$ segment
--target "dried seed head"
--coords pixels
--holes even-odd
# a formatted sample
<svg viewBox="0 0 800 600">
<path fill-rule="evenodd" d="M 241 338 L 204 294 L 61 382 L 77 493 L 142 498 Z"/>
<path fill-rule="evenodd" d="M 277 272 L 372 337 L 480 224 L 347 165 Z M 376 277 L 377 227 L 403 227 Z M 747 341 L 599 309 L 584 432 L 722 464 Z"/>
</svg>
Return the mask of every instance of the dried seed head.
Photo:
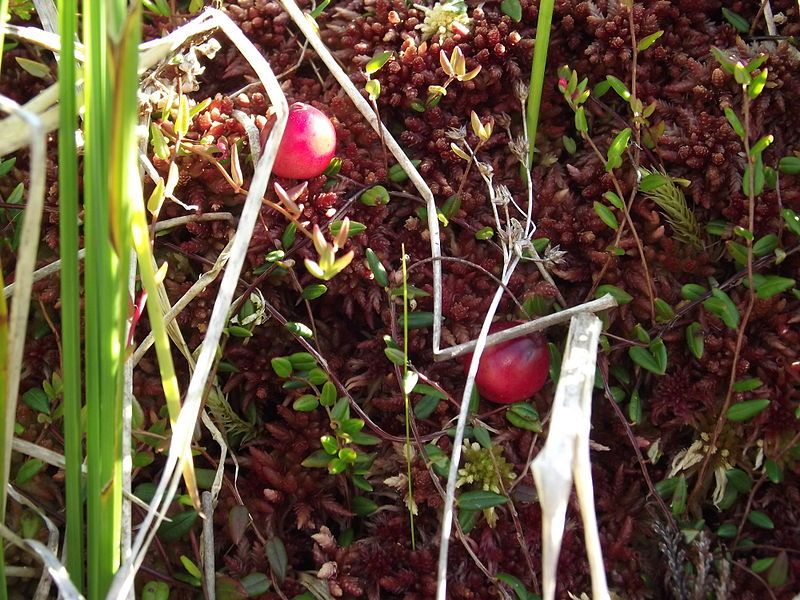
<svg viewBox="0 0 800 600">
<path fill-rule="evenodd" d="M 504 112 L 501 112 L 499 115 L 495 116 L 495 122 L 501 127 L 506 130 L 510 129 L 511 121 L 511 116 Z"/>
<path fill-rule="evenodd" d="M 489 164 L 477 160 L 476 165 L 479 172 L 485 179 L 491 181 L 493 177 L 493 167 Z"/>
<path fill-rule="evenodd" d="M 462 126 L 458 128 L 450 128 L 444 133 L 448 138 L 455 141 L 463 141 L 466 137 L 466 126 Z"/>
<path fill-rule="evenodd" d="M 529 91 L 528 85 L 527 85 L 521 80 L 516 80 L 514 83 L 514 93 L 517 98 L 520 102 L 525 102 L 527 99 Z"/>
<path fill-rule="evenodd" d="M 512 198 L 511 192 L 507 186 L 501 184 L 494 187 L 495 196 L 493 201 L 495 204 L 500 206 L 508 204 L 511 202 Z"/>
<path fill-rule="evenodd" d="M 509 149 L 519 162 L 527 164 L 528 143 L 521 137 L 517 136 L 512 139 L 509 143 Z"/>
</svg>

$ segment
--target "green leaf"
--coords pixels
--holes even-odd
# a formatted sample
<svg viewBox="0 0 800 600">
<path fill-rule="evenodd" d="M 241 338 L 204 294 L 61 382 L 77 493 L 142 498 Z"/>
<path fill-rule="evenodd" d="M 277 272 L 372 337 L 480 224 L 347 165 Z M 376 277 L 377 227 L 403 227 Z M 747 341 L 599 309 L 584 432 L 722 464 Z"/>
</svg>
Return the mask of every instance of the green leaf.
<svg viewBox="0 0 800 600">
<path fill-rule="evenodd" d="M 425 450 L 429 461 L 434 471 L 440 476 L 445 477 L 447 476 L 450 462 L 448 457 L 439 447 L 432 443 L 425 445 Z"/>
<path fill-rule="evenodd" d="M 621 80 L 616 77 L 612 75 L 607 75 L 606 79 L 611 87 L 621 98 L 627 102 L 631 99 L 631 94 L 626 85 Z M 630 129 L 627 133 L 630 134 Z"/>
<path fill-rule="evenodd" d="M 381 91 L 381 84 L 379 80 L 375 79 L 370 79 L 365 85 L 365 90 L 368 94 L 370 100 L 374 102 L 380 97 Z M 373 206 L 376 204 L 367 204 Z M 388 201 L 388 193 L 387 195 L 387 203 Z M 368 202 L 363 202 L 366 204 Z"/>
<path fill-rule="evenodd" d="M 293 244 L 295 240 L 297 227 L 295 223 L 291 221 L 286 227 L 282 235 L 281 240 L 281 244 L 284 250 L 288 250 Z"/>
<path fill-rule="evenodd" d="M 19 485 L 23 485 L 30 481 L 30 480 L 44 468 L 45 464 L 44 462 L 38 459 L 30 459 L 22 464 L 17 471 L 15 482 Z"/>
<path fill-rule="evenodd" d="M 675 313 L 672 307 L 664 300 L 660 298 L 656 298 L 654 301 L 654 305 L 656 313 L 656 322 L 667 322 L 675 317 Z"/>
<path fill-rule="evenodd" d="M 255 572 L 242 577 L 239 582 L 247 594 L 251 598 L 256 598 L 265 594 L 271 587 L 272 583 L 266 574 Z M 328 0 L 324 0 L 322 4 L 325 4 Z"/>
<path fill-rule="evenodd" d="M 482 510 L 502 505 L 508 501 L 508 497 L 489 491 L 479 490 L 462 493 L 458 498 L 458 507 L 462 510 Z"/>
<path fill-rule="evenodd" d="M 185 95 L 181 94 L 180 96 L 178 109 L 174 126 L 174 131 L 180 138 L 187 134 L 190 122 L 188 100 Z"/>
<path fill-rule="evenodd" d="M 704 307 L 712 313 L 719 317 L 724 323 L 728 327 L 735 330 L 738 326 L 740 318 L 739 312 L 736 306 L 730 298 L 727 293 L 718 288 L 711 289 L 712 297 L 707 299 L 703 303 Z"/>
<path fill-rule="evenodd" d="M 740 265 L 745 265 L 747 262 L 747 250 L 745 246 L 736 242 L 731 241 L 727 241 L 725 245 L 728 252 L 735 262 Z"/>
<path fill-rule="evenodd" d="M 662 339 L 658 338 L 650 344 L 649 348 L 645 348 L 641 346 L 633 346 L 629 348 L 628 353 L 630 357 L 636 364 L 649 371 L 658 375 L 662 375 L 666 372 L 667 358 L 666 348 Z"/>
<path fill-rule="evenodd" d="M 747 33 L 749 30 L 749 23 L 744 17 L 728 9 L 723 7 L 722 12 L 723 16 L 735 29 L 741 33 Z"/>
<path fill-rule="evenodd" d="M 198 514 L 193 510 L 188 510 L 183 512 L 178 513 L 171 516 L 172 521 L 162 523 L 158 530 L 158 535 L 162 542 L 170 544 L 179 540 L 185 536 L 192 528 L 198 518 Z"/>
<path fill-rule="evenodd" d="M 509 586 L 515 593 L 517 597 L 517 600 L 532 600 L 532 594 L 527 590 L 522 582 L 516 577 L 510 574 L 502 572 L 503 573 L 497 573 L 496 579 Z"/>
<path fill-rule="evenodd" d="M 457 518 L 459 524 L 463 532 L 467 533 L 471 532 L 474 528 L 481 513 L 476 510 L 462 510 L 464 509 L 458 511 Z"/>
<path fill-rule="evenodd" d="M 14 166 L 16 162 L 16 157 L 13 157 L 8 159 L 0 161 L 0 178 L 8 174 Z"/>
<path fill-rule="evenodd" d="M 767 299 L 791 289 L 795 286 L 796 282 L 794 279 L 772 275 L 760 275 L 754 278 L 754 283 L 757 295 L 759 299 Z"/>
<path fill-rule="evenodd" d="M 316 359 L 309 352 L 296 352 L 287 357 L 294 369 L 298 371 L 309 371 L 317 366 Z"/>
<path fill-rule="evenodd" d="M 287 322 L 285 325 L 286 329 L 293 334 L 307 339 L 313 339 L 313 331 L 306 325 L 302 323 L 296 322 Z"/>
<path fill-rule="evenodd" d="M 760 511 L 753 511 L 748 514 L 747 519 L 750 523 L 760 528 L 770 530 L 774 529 L 774 524 L 770 517 L 764 513 Z"/>
<path fill-rule="evenodd" d="M 784 174 L 796 175 L 800 173 L 800 157 L 796 156 L 786 156 L 779 159 L 778 168 Z"/>
<path fill-rule="evenodd" d="M 322 13 L 326 7 L 327 7 L 331 0 L 322 0 L 309 14 L 311 18 L 316 20 Z"/>
<path fill-rule="evenodd" d="M 762 136 L 762 137 L 754 143 L 750 150 L 750 157 L 756 157 L 762 154 L 765 149 L 774 141 L 774 137 L 771 135 Z"/>
<path fill-rule="evenodd" d="M 671 507 L 673 514 L 678 515 L 682 514 L 685 511 L 688 491 L 685 475 L 680 475 L 677 479 L 676 485 L 672 495 L 671 503 Z"/>
<path fill-rule="evenodd" d="M 577 149 L 576 141 L 571 137 L 564 135 L 562 138 L 562 143 L 566 151 L 571 155 L 575 153 Z"/>
<path fill-rule="evenodd" d="M 362 223 L 351 220 L 348 232 L 348 238 L 352 238 L 354 236 L 364 232 L 368 228 Z M 329 227 L 332 236 L 335 237 L 339 235 L 343 222 L 342 220 L 336 220 L 331 223 Z"/>
<path fill-rule="evenodd" d="M 402 388 L 405 395 L 410 394 L 417 383 L 419 378 L 419 374 L 413 371 L 407 371 L 403 376 Z"/>
<path fill-rule="evenodd" d="M 356 515 L 364 517 L 374 513 L 379 507 L 375 502 L 363 496 L 354 496 L 351 502 L 351 509 Z"/>
<path fill-rule="evenodd" d="M 788 577 L 789 563 L 787 551 L 781 551 L 776 557 L 767 574 L 767 581 L 771 587 L 782 587 L 786 582 Z"/>
<path fill-rule="evenodd" d="M 22 397 L 23 402 L 32 409 L 38 412 L 50 415 L 50 401 L 46 393 L 40 388 L 33 388 L 24 393 Z"/>
<path fill-rule="evenodd" d="M 738 493 L 746 493 L 752 488 L 752 481 L 749 475 L 741 469 L 737 468 L 731 468 L 726 471 L 726 478 Z"/>
<path fill-rule="evenodd" d="M 581 133 L 588 133 L 588 124 L 586 118 L 585 111 L 583 106 L 576 108 L 574 119 L 576 130 Z"/>
<path fill-rule="evenodd" d="M 751 566 L 751 570 L 756 573 L 760 573 L 766 571 L 770 567 L 771 567 L 775 560 L 775 557 L 768 557 L 760 559 L 754 561 Z"/>
<path fill-rule="evenodd" d="M 749 420 L 763 411 L 770 403 L 770 399 L 753 399 L 740 402 L 731 406 L 726 413 L 726 418 L 731 421 L 738 422 Z"/>
<path fill-rule="evenodd" d="M 362 431 L 358 431 L 350 434 L 351 442 L 354 444 L 362 446 L 371 445 L 379 445 L 382 441 L 377 437 L 366 433 Z M 359 456 L 365 456 L 364 454 Z"/>
<path fill-rule="evenodd" d="M 316 396 L 309 394 L 305 394 L 297 398 L 293 403 L 293 409 L 299 412 L 310 412 L 316 409 L 319 405 L 319 401 Z"/>
<path fill-rule="evenodd" d="M 34 77 L 41 79 L 46 79 L 51 76 L 50 69 L 46 64 L 23 57 L 14 57 L 19 67 Z"/>
<path fill-rule="evenodd" d="M 318 450 L 307 457 L 301 462 L 301 466 L 308 468 L 326 468 L 331 459 L 331 455 L 323 450 Z"/>
<path fill-rule="evenodd" d="M 490 435 L 487 429 L 481 427 L 475 426 L 472 432 L 472 436 L 483 448 L 487 449 L 491 448 L 492 444 Z"/>
<path fill-rule="evenodd" d="M 796 212 L 790 209 L 782 209 L 781 215 L 785 222 L 788 229 L 796 236 L 800 237 L 800 216 L 798 216 Z"/>
<path fill-rule="evenodd" d="M 334 406 L 331 411 L 331 419 L 335 421 L 342 421 L 349 418 L 350 411 L 349 410 L 349 400 L 345 397 L 341 397 Z"/>
<path fill-rule="evenodd" d="M 753 253 L 757 256 L 764 256 L 773 252 L 779 243 L 778 237 L 774 234 L 767 234 L 755 242 L 753 246 Z"/>
<path fill-rule="evenodd" d="M 738 531 L 737 526 L 732 523 L 727 523 L 722 525 L 717 529 L 716 534 L 717 536 L 725 538 L 731 538 L 735 537 Z"/>
<path fill-rule="evenodd" d="M 422 329 L 432 327 L 434 318 L 433 312 L 415 311 L 408 313 L 408 329 Z M 400 326 L 403 326 L 405 320 L 401 314 L 398 319 Z"/>
<path fill-rule="evenodd" d="M 433 413 L 441 400 L 441 399 L 431 395 L 425 395 L 414 405 L 414 414 L 419 419 L 426 419 Z"/>
<path fill-rule="evenodd" d="M 516 22 L 520 22 L 522 18 L 522 8 L 519 0 L 502 0 L 500 7 L 502 12 Z"/>
<path fill-rule="evenodd" d="M 371 248 L 367 248 L 365 252 L 366 257 L 369 269 L 372 273 L 376 283 L 382 287 L 388 287 L 389 283 L 387 272 L 375 253 Z"/>
<path fill-rule="evenodd" d="M 278 376 L 283 378 L 287 378 L 291 376 L 293 370 L 291 361 L 285 357 L 277 357 L 272 359 L 271 360 L 271 365 L 273 369 Z"/>
<path fill-rule="evenodd" d="M 194 577 L 199 579 L 202 577 L 202 573 L 195 563 L 191 559 L 184 555 L 182 555 L 178 558 L 188 573 Z"/>
<path fill-rule="evenodd" d="M 288 559 L 284 543 L 281 538 L 276 536 L 268 539 L 265 547 L 265 551 L 272 571 L 279 583 L 283 583 L 286 576 L 288 564 Z"/>
<path fill-rule="evenodd" d="M 406 362 L 404 353 L 400 350 L 393 348 L 388 347 L 384 349 L 384 353 L 389 360 L 394 364 L 399 366 L 403 366 Z"/>
<path fill-rule="evenodd" d="M 783 481 L 783 471 L 780 465 L 774 460 L 767 458 L 764 465 L 764 470 L 767 476 L 772 483 L 778 484 Z"/>
<path fill-rule="evenodd" d="M 678 483 L 678 477 L 671 477 L 655 483 L 654 487 L 656 492 L 663 498 L 669 497 L 673 494 Z"/>
<path fill-rule="evenodd" d="M 681 289 L 681 296 L 686 300 L 692 301 L 697 300 L 703 296 L 707 292 L 706 288 L 700 285 L 696 284 L 684 284 Z"/>
<path fill-rule="evenodd" d="M 705 337 L 703 334 L 703 327 L 696 320 L 695 322 L 686 327 L 686 344 L 689 348 L 689 352 L 698 360 L 702 358 L 705 345 Z"/>
<path fill-rule="evenodd" d="M 384 186 L 376 185 L 364 191 L 359 198 L 359 201 L 366 206 L 372 206 L 385 205 L 389 203 L 390 197 L 387 189 Z"/>
<path fill-rule="evenodd" d="M 634 390 L 631 395 L 631 399 L 628 406 L 628 417 L 632 423 L 637 424 L 641 422 L 643 414 L 642 413 L 642 405 L 640 395 L 638 390 Z"/>
<path fill-rule="evenodd" d="M 736 114 L 731 107 L 725 107 L 724 112 L 725 116 L 735 133 L 742 139 L 744 139 L 746 134 L 741 122 Z"/>
<path fill-rule="evenodd" d="M 448 221 L 455 217 L 460 209 L 461 205 L 461 199 L 457 194 L 453 194 L 446 200 L 441 209 L 441 213 L 445 216 Z"/>
<path fill-rule="evenodd" d="M 747 196 L 751 196 L 750 181 L 750 175 L 751 169 L 753 174 L 753 183 L 752 196 L 759 196 L 763 191 L 765 181 L 763 161 L 763 157 L 759 155 L 756 160 L 753 166 L 748 165 L 745 169 L 742 180 L 742 191 Z"/>
<path fill-rule="evenodd" d="M 327 292 L 327 286 L 323 284 L 310 284 L 304 288 L 301 294 L 301 298 L 307 300 L 311 300 L 319 298 Z"/>
<path fill-rule="evenodd" d="M 540 417 L 538 411 L 529 403 L 520 402 L 510 405 L 506 412 L 506 419 L 513 425 L 521 429 L 538 433 L 542 431 L 542 425 L 540 421 Z"/>
<path fill-rule="evenodd" d="M 624 203 L 622 200 L 614 191 L 608 191 L 603 194 L 603 196 L 606 200 L 616 208 L 622 211 L 624 207 Z"/>
<path fill-rule="evenodd" d="M 617 134 L 609 147 L 607 154 L 608 161 L 605 168 L 608 173 L 614 168 L 618 167 L 621 163 L 621 155 L 627 147 L 631 136 L 631 128 L 625 128 Z"/>
<path fill-rule="evenodd" d="M 320 396 L 319 401 L 322 406 L 329 407 L 334 405 L 337 399 L 337 391 L 335 386 L 332 382 L 328 381 L 323 385 Z"/>
<path fill-rule="evenodd" d="M 619 305 L 624 305 L 630 303 L 634 298 L 624 290 L 616 286 L 608 284 L 598 286 L 595 295 L 596 298 L 600 298 L 606 294 L 610 294 L 615 299 Z"/>
<path fill-rule="evenodd" d="M 170 586 L 163 581 L 151 580 L 143 586 L 141 594 L 141 600 L 169 600 L 170 592 Z"/>
<path fill-rule="evenodd" d="M 368 492 L 372 492 L 375 488 L 361 475 L 356 475 L 354 474 L 351 478 L 355 487 L 363 491 Z"/>
<path fill-rule="evenodd" d="M 615 215 L 606 205 L 596 201 L 593 203 L 594 211 L 607 226 L 615 230 L 619 229 L 619 224 Z"/>
<path fill-rule="evenodd" d="M 400 164 L 395 164 L 390 167 L 389 172 L 389 180 L 395 183 L 400 183 L 404 182 L 408 179 L 408 175 Z M 416 168 L 421 164 L 421 160 L 415 159 L 410 161 Z"/>
<path fill-rule="evenodd" d="M 762 386 L 763 382 L 758 378 L 750 378 L 736 381 L 732 388 L 734 392 L 747 392 L 752 391 Z"/>
<path fill-rule="evenodd" d="M 637 50 L 641 52 L 646 50 L 665 33 L 663 30 L 659 30 L 659 31 L 644 37 L 637 43 Z"/>
<path fill-rule="evenodd" d="M 448 398 L 447 394 L 432 386 L 424 383 L 419 383 L 414 386 L 413 392 L 424 395 L 429 395 L 435 397 L 439 399 L 446 399 Z"/>
<path fill-rule="evenodd" d="M 365 72 L 369 75 L 373 74 L 382 68 L 388 61 L 392 57 L 393 53 L 392 51 L 385 51 L 378 53 L 366 64 L 365 68 Z"/>
</svg>

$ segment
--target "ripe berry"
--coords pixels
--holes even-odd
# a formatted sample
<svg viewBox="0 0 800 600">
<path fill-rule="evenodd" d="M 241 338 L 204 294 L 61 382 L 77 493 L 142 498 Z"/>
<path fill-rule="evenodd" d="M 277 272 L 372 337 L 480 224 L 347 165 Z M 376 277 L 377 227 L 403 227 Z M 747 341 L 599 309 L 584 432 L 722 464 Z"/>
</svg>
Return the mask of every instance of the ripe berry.
<svg viewBox="0 0 800 600">
<path fill-rule="evenodd" d="M 294 179 L 309 179 L 319 176 L 324 172 L 334 155 L 336 147 L 336 135 L 334 127 L 329 118 L 317 108 L 298 102 L 290 105 L 287 125 L 274 162 L 273 171 L 277 176 Z M 264 143 L 269 132 L 269 126 L 262 131 L 262 143 Z"/>
<path fill-rule="evenodd" d="M 505 404 L 517 402 L 527 399 L 543 387 L 547 379 L 549 367 L 549 354 L 544 335 L 536 332 L 525 336 L 511 340 L 486 348 L 481 357 L 475 381 L 481 396 L 495 403 Z M 521 324 L 517 322 L 498 322 L 491 325 L 490 334 Z M 471 354 L 465 357 L 463 365 L 465 374 L 468 372 L 472 358 Z"/>
</svg>

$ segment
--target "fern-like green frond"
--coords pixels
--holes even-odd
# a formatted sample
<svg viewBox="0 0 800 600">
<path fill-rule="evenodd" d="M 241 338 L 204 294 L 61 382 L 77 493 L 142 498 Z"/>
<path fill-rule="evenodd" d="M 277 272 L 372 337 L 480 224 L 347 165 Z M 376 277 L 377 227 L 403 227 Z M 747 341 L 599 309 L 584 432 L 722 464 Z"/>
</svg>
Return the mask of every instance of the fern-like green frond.
<svg viewBox="0 0 800 600">
<path fill-rule="evenodd" d="M 667 175 L 664 170 L 652 171 L 641 166 L 640 171 L 642 177 L 638 190 L 645 196 L 653 201 L 661 210 L 673 231 L 673 237 L 680 242 L 700 251 L 703 247 L 699 226 L 694 214 L 688 205 L 683 191 L 678 184 L 689 185 L 687 180 L 677 180 Z"/>
</svg>

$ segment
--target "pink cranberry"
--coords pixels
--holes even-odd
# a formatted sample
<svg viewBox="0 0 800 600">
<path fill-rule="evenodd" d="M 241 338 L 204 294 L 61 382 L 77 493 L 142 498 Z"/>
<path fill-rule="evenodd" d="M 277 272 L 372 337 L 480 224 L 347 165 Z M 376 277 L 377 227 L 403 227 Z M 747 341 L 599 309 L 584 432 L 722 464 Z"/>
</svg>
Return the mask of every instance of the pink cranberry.
<svg viewBox="0 0 800 600">
<path fill-rule="evenodd" d="M 549 354 L 544 335 L 537 332 L 486 348 L 482 355 L 476 378 L 476 386 L 482 397 L 495 403 L 506 404 L 522 401 L 530 397 L 544 386 L 548 376 L 549 364 Z M 521 324 L 517 322 L 498 322 L 491 325 L 490 334 Z M 468 372 L 472 357 L 471 353 L 464 358 L 463 366 L 465 374 Z"/>
<path fill-rule="evenodd" d="M 273 171 L 277 176 L 293 179 L 310 179 L 321 175 L 326 169 L 334 155 L 336 147 L 336 135 L 334 127 L 329 118 L 317 108 L 298 102 L 290 105 L 287 125 L 276 156 Z M 264 144 L 271 128 L 269 125 L 262 130 L 261 140 Z"/>
</svg>

